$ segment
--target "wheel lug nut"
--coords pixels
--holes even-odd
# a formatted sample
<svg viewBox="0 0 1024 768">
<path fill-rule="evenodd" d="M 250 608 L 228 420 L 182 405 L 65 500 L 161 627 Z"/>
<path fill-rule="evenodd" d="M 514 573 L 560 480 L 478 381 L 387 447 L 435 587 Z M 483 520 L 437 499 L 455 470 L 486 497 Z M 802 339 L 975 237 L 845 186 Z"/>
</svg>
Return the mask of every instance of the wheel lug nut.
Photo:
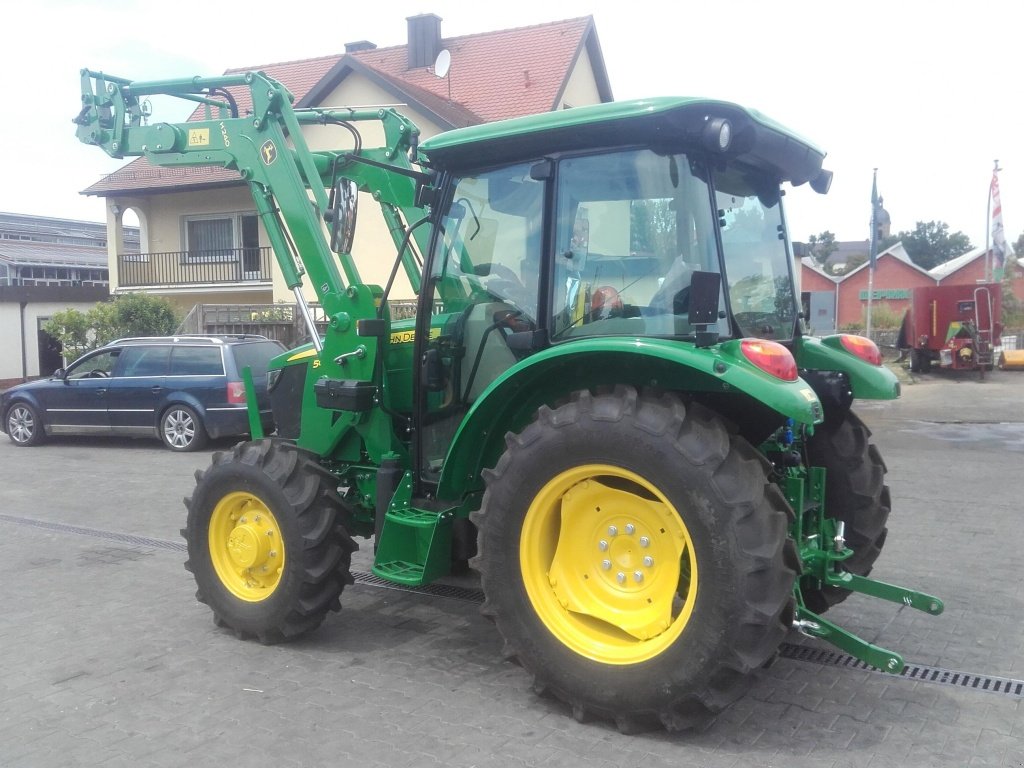
<svg viewBox="0 0 1024 768">
<path fill-rule="evenodd" d="M 640 540 L 640 545 L 645 548 L 650 545 L 650 541 L 649 537 L 645 536 L 641 536 Z"/>
<path fill-rule="evenodd" d="M 608 531 L 609 536 L 614 537 L 618 534 L 618 530 L 616 526 L 612 525 L 613 526 L 609 526 Z"/>
<path fill-rule="evenodd" d="M 606 559 L 602 561 L 601 566 L 603 570 L 610 570 L 612 564 L 610 560 Z"/>
<path fill-rule="evenodd" d="M 616 576 L 617 581 L 619 584 L 623 584 L 625 582 L 626 578 L 625 574 L 622 572 L 618 572 Z"/>
<path fill-rule="evenodd" d="M 638 583 L 642 582 L 644 577 L 642 572 L 640 571 L 635 571 L 633 575 L 634 576 L 634 580 Z"/>
<path fill-rule="evenodd" d="M 599 543 L 599 550 L 602 551 L 607 551 L 608 547 L 609 546 L 607 541 L 605 540 L 600 540 Z"/>
<path fill-rule="evenodd" d="M 653 557 L 648 556 L 643 557 L 643 565 L 647 567 L 652 567 L 654 563 Z"/>
<path fill-rule="evenodd" d="M 628 535 L 633 535 L 635 532 L 635 527 L 634 525 L 630 523 L 625 526 L 625 533 Z"/>
</svg>

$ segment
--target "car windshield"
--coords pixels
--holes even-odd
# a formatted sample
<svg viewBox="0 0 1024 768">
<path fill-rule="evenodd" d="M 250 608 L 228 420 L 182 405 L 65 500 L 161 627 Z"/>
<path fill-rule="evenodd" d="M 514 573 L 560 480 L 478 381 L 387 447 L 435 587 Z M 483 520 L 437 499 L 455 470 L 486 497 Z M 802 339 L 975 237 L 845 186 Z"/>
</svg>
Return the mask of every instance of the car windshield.
<svg viewBox="0 0 1024 768">
<path fill-rule="evenodd" d="M 730 306 L 740 335 L 770 339 L 790 339 L 793 333 L 796 313 L 790 268 L 778 187 L 769 183 L 760 184 L 737 168 L 715 173 L 714 180 Z"/>
</svg>

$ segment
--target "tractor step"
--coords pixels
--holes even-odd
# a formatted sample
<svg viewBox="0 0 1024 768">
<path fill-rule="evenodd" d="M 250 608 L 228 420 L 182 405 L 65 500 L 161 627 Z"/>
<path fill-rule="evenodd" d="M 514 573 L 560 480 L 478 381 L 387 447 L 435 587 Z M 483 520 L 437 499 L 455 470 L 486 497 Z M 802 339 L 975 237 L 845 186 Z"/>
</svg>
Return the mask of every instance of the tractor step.
<svg viewBox="0 0 1024 768">
<path fill-rule="evenodd" d="M 406 586 L 423 586 L 450 572 L 451 566 L 451 532 L 454 515 L 452 510 L 430 510 L 414 506 L 411 499 L 411 475 L 407 472 L 394 495 L 385 515 L 383 526 L 378 542 L 372 572 L 380 578 Z"/>
</svg>

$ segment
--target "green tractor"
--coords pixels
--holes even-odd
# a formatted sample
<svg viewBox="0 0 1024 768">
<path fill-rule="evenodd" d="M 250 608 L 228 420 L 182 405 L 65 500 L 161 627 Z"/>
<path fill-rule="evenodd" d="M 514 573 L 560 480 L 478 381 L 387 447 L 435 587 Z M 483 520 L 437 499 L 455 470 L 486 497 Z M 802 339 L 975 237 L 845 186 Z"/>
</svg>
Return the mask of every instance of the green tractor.
<svg viewBox="0 0 1024 768">
<path fill-rule="evenodd" d="M 470 566 L 480 573 L 486 615 L 537 687 L 565 701 L 577 718 L 599 717 L 627 731 L 659 724 L 673 731 L 699 725 L 737 699 L 792 629 L 825 640 L 884 671 L 901 672 L 902 658 L 843 630 L 820 615 L 854 591 L 939 614 L 939 599 L 867 578 L 884 544 L 890 503 L 884 463 L 851 406 L 855 398 L 893 399 L 900 387 L 870 340 L 845 334 L 821 339 L 803 336 L 791 246 L 782 209 L 782 183 L 828 190 L 823 151 L 759 113 L 725 102 L 679 97 L 597 105 L 456 130 L 419 142 L 419 129 L 393 109 L 293 109 L 287 89 L 261 73 L 142 83 L 83 70 L 78 137 L 115 157 L 144 156 L 157 166 L 214 165 L 237 170 L 246 181 L 283 273 L 305 315 L 313 342 L 275 360 L 268 381 L 277 431 L 268 438 L 251 418 L 253 439 L 215 456 L 187 502 L 188 567 L 218 625 L 268 644 L 310 632 L 339 606 L 358 539 L 373 539 L 375 575 L 400 585 L 424 585 Z M 363 284 L 351 253 L 359 191 L 378 203 L 395 243 L 393 278 L 386 287 Z M 201 104 L 199 120 L 145 124 L 141 99 L 159 92 Z M 387 299 L 399 268 L 419 295 L 415 319 L 392 320 Z M 311 152 L 303 138 L 303 125 L 338 125 L 339 150 Z M 301 292 L 304 274 L 315 290 L 328 324 L 319 332 Z M 383 147 L 362 146 L 361 124 L 384 136 Z M 251 113 L 240 117 L 232 93 L 251 99 Z"/>
</svg>

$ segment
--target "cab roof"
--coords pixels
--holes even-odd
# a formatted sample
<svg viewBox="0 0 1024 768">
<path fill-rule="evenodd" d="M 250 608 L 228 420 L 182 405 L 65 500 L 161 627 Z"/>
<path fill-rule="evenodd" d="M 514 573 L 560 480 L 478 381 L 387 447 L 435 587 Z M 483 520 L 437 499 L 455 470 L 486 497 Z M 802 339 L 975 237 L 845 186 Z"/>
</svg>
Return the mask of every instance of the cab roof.
<svg viewBox="0 0 1024 768">
<path fill-rule="evenodd" d="M 419 147 L 430 167 L 457 172 L 466 169 L 539 158 L 560 152 L 582 151 L 620 146 L 652 146 L 663 151 L 685 151 L 700 146 L 701 134 L 708 120 L 725 117 L 732 124 L 733 140 L 724 157 L 761 169 L 778 180 L 798 185 L 816 178 L 826 153 L 807 140 L 759 112 L 729 102 L 691 97 L 663 97 L 659 98 L 607 103 L 551 112 L 448 131 L 424 141 Z"/>
</svg>

